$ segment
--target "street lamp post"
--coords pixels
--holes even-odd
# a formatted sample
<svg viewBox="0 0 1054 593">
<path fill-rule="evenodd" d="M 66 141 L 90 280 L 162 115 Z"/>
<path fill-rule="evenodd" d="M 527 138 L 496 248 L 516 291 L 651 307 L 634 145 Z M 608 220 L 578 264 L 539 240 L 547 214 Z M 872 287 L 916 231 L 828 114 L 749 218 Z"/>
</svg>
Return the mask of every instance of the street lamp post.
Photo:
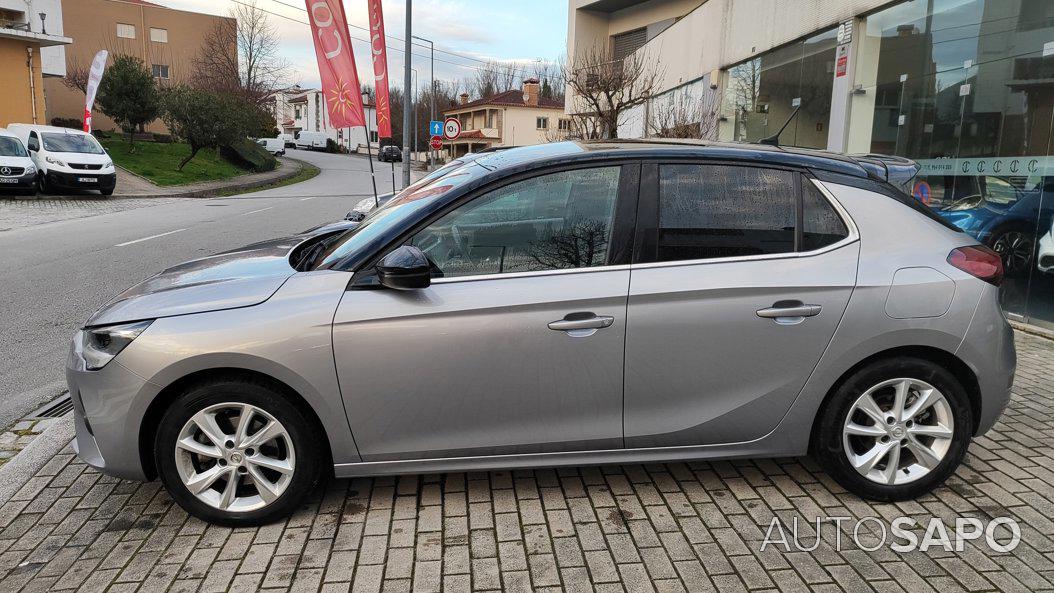
<svg viewBox="0 0 1054 593">
<path fill-rule="evenodd" d="M 403 187 L 409 186 L 411 177 L 410 168 L 410 150 L 411 100 L 410 96 L 411 86 L 412 42 L 412 0 L 406 0 L 405 14 L 404 79 L 403 87 L 404 91 L 403 126 L 403 161 L 402 165 L 403 179 Z"/>
<path fill-rule="evenodd" d="M 430 46 L 430 70 L 431 74 L 430 99 L 430 120 L 434 121 L 436 117 L 435 108 L 435 103 L 436 89 L 434 73 L 434 41 L 417 36 L 413 36 L 413 38 L 423 42 L 427 42 Z M 435 151 L 430 148 L 430 168 L 434 168 L 435 164 Z"/>
</svg>

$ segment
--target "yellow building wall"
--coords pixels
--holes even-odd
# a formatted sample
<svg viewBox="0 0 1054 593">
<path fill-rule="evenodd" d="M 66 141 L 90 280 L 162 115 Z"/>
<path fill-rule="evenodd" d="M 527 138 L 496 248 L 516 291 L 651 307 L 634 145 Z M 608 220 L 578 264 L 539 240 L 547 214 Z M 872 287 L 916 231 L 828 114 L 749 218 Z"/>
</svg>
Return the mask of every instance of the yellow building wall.
<svg viewBox="0 0 1054 593">
<path fill-rule="evenodd" d="M 36 103 L 37 123 L 46 123 L 43 83 L 39 47 L 22 41 L 9 39 L 0 39 L 0 64 L 5 65 L 0 70 L 0 113 L 0 128 L 12 123 L 33 123 L 33 104 Z M 30 85 L 30 70 L 27 64 L 27 48 L 33 51 L 32 68 L 34 84 Z M 35 96 L 31 91 L 32 86 L 35 91 Z"/>
</svg>

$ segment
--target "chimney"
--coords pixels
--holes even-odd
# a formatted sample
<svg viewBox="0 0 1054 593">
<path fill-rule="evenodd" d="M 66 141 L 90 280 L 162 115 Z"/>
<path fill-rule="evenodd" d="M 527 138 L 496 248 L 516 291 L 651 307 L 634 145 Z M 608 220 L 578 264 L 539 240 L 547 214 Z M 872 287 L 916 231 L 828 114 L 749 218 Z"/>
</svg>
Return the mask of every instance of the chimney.
<svg viewBox="0 0 1054 593">
<path fill-rule="evenodd" d="M 467 93 L 461 93 L 459 97 L 459 103 L 460 105 L 464 105 L 468 103 L 469 101 L 469 94 Z"/>
<path fill-rule="evenodd" d="M 525 106 L 538 106 L 539 102 L 540 89 L 539 80 L 536 78 L 528 78 L 523 81 L 523 95 Z"/>
</svg>

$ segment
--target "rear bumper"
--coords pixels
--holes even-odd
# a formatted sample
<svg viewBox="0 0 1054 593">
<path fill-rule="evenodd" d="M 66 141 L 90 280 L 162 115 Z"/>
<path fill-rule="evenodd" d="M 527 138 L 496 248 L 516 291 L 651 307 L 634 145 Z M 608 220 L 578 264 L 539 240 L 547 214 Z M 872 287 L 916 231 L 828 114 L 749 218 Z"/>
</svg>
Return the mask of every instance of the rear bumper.
<svg viewBox="0 0 1054 593">
<path fill-rule="evenodd" d="M 92 171 L 87 171 L 75 173 L 60 172 L 51 170 L 46 173 L 47 182 L 54 187 L 73 189 L 100 190 L 111 190 L 115 188 L 116 182 L 116 173 L 104 174 Z M 87 179 L 91 179 L 95 181 L 83 181 Z"/>
<path fill-rule="evenodd" d="M 1009 403 L 1016 369 L 1016 353 L 1013 330 L 999 307 L 997 287 L 988 287 L 983 293 L 971 324 L 957 353 L 959 357 L 969 365 L 976 375 L 980 394 L 979 411 L 975 436 L 981 436 L 993 427 Z"/>
</svg>

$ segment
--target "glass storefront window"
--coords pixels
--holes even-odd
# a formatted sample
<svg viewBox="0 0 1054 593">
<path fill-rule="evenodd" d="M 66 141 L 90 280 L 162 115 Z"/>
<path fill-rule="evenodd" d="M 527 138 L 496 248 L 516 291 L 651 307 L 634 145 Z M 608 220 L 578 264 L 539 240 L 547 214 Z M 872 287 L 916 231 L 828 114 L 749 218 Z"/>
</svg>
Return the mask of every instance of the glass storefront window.
<svg viewBox="0 0 1054 593">
<path fill-rule="evenodd" d="M 836 31 L 832 29 L 772 51 L 729 69 L 730 97 L 735 116 L 733 139 L 741 141 L 756 141 L 774 134 L 786 121 L 796 107 L 801 106 L 799 113 L 780 137 L 781 144 L 813 148 L 826 148 L 835 60 Z"/>
<path fill-rule="evenodd" d="M 1042 261 L 1054 264 L 1054 245 L 1049 246 L 1052 258 L 1043 260 L 1042 236 L 1049 237 L 1054 216 L 1054 161 L 1051 138 L 1054 121 L 1054 0 L 908 0 L 867 16 L 862 48 L 878 52 L 877 60 L 858 60 L 857 82 L 873 102 L 873 112 L 852 115 L 872 118 L 870 151 L 895 154 L 917 160 L 923 168 L 912 193 L 947 220 L 1001 253 L 1008 272 L 1000 296 L 1006 310 L 1031 322 L 1054 326 L 1054 265 L 1044 267 Z"/>
</svg>

